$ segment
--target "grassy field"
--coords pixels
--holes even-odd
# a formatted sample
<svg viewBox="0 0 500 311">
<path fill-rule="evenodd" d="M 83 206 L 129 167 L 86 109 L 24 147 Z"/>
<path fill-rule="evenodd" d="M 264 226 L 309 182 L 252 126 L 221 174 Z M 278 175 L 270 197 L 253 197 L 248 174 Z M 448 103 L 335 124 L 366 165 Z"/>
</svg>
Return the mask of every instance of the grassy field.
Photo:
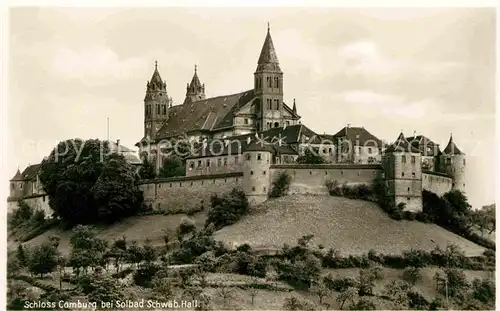
<svg viewBox="0 0 500 311">
<path fill-rule="evenodd" d="M 390 219 L 384 211 L 374 203 L 337 197 L 323 196 L 297 196 L 293 195 L 267 201 L 261 204 L 255 212 L 231 226 L 226 227 L 215 233 L 215 238 L 231 245 L 248 243 L 255 248 L 280 248 L 285 243 L 296 244 L 297 239 L 306 234 L 314 234 L 313 242 L 339 251 L 342 255 L 366 253 L 371 249 L 384 254 L 400 254 L 403 250 L 416 249 L 431 251 L 437 244 L 443 248 L 449 243 L 455 243 L 470 256 L 480 255 L 485 249 L 434 224 L 426 224 L 416 221 L 398 221 Z"/>
<path fill-rule="evenodd" d="M 99 237 L 111 242 L 124 236 L 130 241 L 136 241 L 142 245 L 147 238 L 151 241 L 153 246 L 159 246 L 164 245 L 162 229 L 171 228 L 175 230 L 182 218 L 188 216 L 179 214 L 180 215 L 154 215 L 133 217 L 125 219 L 111 226 L 105 226 L 97 227 Z M 59 249 L 65 255 L 69 254 L 70 248 L 69 242 L 71 231 L 65 231 L 58 229 L 52 229 L 23 244 L 29 246 L 38 245 L 46 241 L 50 236 L 55 235 L 61 238 Z M 203 227 L 206 217 L 206 213 L 199 213 L 189 217 L 195 220 L 197 226 Z"/>
</svg>

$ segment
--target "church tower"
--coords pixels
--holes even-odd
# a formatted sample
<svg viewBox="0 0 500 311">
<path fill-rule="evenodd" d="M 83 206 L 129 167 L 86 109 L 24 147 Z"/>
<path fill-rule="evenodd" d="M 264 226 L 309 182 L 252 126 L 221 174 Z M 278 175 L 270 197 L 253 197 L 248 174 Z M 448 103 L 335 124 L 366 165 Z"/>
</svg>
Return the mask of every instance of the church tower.
<svg viewBox="0 0 500 311">
<path fill-rule="evenodd" d="M 446 173 L 453 178 L 452 189 L 454 190 L 458 190 L 465 193 L 466 191 L 465 175 L 466 169 L 466 155 L 458 148 L 454 142 L 451 133 L 450 138 L 448 144 L 444 150 L 439 157 L 439 161 L 442 172 Z"/>
<path fill-rule="evenodd" d="M 187 87 L 185 103 L 188 102 L 192 102 L 205 99 L 205 85 L 201 83 L 199 78 L 197 74 L 197 67 L 195 64 L 195 69 L 194 74 L 192 78 L 191 83 L 187 84 Z"/>
<path fill-rule="evenodd" d="M 153 74 L 151 80 L 147 82 L 147 87 L 144 102 L 145 109 L 144 128 L 144 136 L 153 139 L 161 127 L 168 119 L 168 110 L 171 105 L 172 101 L 168 96 L 166 88 L 166 82 L 163 81 L 158 70 L 158 65 L 156 60 L 155 65 L 155 69 Z"/>
<path fill-rule="evenodd" d="M 258 65 L 254 77 L 254 88 L 255 94 L 258 99 L 257 111 L 257 131 L 263 131 L 270 128 L 283 126 L 283 122 L 282 118 L 283 112 L 283 73 L 280 68 L 279 63 L 270 32 L 269 23 L 268 30 L 258 61 Z"/>
</svg>

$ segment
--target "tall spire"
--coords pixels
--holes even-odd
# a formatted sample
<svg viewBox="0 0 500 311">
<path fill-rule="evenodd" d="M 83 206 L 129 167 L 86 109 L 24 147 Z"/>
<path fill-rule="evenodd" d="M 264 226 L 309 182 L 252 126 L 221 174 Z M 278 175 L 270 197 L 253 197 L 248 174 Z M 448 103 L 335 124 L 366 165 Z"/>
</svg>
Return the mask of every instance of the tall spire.
<svg viewBox="0 0 500 311">
<path fill-rule="evenodd" d="M 151 79 L 148 84 L 148 89 L 150 88 L 149 86 L 153 86 L 154 84 L 154 89 L 157 90 L 165 90 L 166 88 L 166 84 L 162 79 L 158 70 L 158 61 L 155 61 L 155 69 L 151 78 Z"/>
<path fill-rule="evenodd" d="M 297 114 L 296 104 L 295 101 L 295 97 L 293 100 L 293 106 L 292 110 L 294 114 Z"/>
<path fill-rule="evenodd" d="M 258 66 L 259 64 L 257 71 L 261 67 L 263 66 L 260 65 L 266 65 L 270 64 L 273 65 L 274 69 L 276 69 L 280 70 L 279 67 L 279 63 L 277 55 L 274 46 L 270 32 L 269 22 L 268 24 L 268 29 L 267 33 L 258 61 Z"/>
</svg>

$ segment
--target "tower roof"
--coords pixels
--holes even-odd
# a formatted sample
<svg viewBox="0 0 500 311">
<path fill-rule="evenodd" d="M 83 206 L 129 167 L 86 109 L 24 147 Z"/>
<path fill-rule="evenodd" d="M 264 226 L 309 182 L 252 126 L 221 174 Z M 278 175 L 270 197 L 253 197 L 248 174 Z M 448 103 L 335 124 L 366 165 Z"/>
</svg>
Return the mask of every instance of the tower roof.
<svg viewBox="0 0 500 311">
<path fill-rule="evenodd" d="M 13 178 L 9 181 L 22 181 L 23 179 L 21 173 L 19 169 L 17 169 L 17 171 Z"/>
<path fill-rule="evenodd" d="M 412 146 L 407 140 L 404 136 L 402 132 L 401 132 L 396 141 L 384 151 L 388 153 L 393 152 L 403 152 L 416 153 L 420 153 L 420 150 Z"/>
<path fill-rule="evenodd" d="M 195 69 L 194 74 L 190 83 L 189 87 L 192 88 L 198 88 L 202 87 L 202 85 L 197 74 L 197 67 L 195 64 Z"/>
<path fill-rule="evenodd" d="M 164 83 L 162 79 L 158 70 L 158 63 L 159 62 L 155 61 L 155 69 L 151 78 L 150 83 L 154 83 L 155 84 L 159 87 L 161 87 L 163 84 Z"/>
<path fill-rule="evenodd" d="M 458 155 L 462 154 L 463 156 L 464 152 L 463 154 L 458 147 L 457 147 L 453 141 L 452 135 L 450 133 L 450 138 L 448 144 L 444 150 L 443 153 L 445 155 Z"/>
<path fill-rule="evenodd" d="M 256 70 L 262 69 L 267 66 L 272 65 L 272 68 L 276 70 L 280 70 L 278 58 L 276 53 L 271 35 L 269 25 L 266 37 L 263 45 L 261 51 L 258 61 L 258 69 Z"/>
</svg>

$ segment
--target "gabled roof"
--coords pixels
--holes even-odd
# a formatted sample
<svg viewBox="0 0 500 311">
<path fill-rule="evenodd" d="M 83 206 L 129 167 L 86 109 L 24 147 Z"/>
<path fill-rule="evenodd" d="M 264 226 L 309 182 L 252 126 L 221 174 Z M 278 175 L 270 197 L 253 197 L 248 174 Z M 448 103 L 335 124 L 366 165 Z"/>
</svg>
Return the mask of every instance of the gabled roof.
<svg viewBox="0 0 500 311">
<path fill-rule="evenodd" d="M 10 179 L 10 181 L 22 181 L 23 179 L 20 171 L 19 168 L 13 178 Z"/>
<path fill-rule="evenodd" d="M 394 143 L 385 150 L 386 153 L 397 152 L 399 152 L 420 153 L 420 150 L 412 146 L 407 140 L 401 132 L 395 143 Z"/>
<path fill-rule="evenodd" d="M 450 138 L 448 144 L 444 150 L 443 153 L 445 155 L 463 155 L 463 154 L 455 144 L 453 141 L 452 135 L 450 135 Z"/>
<path fill-rule="evenodd" d="M 422 135 L 417 135 L 413 137 L 406 137 L 406 140 L 414 147 L 420 150 L 421 154 L 425 156 L 436 156 L 440 154 L 441 152 L 439 145 L 434 142 L 427 137 Z"/>
<path fill-rule="evenodd" d="M 334 142 L 339 140 L 341 137 L 344 140 L 348 140 L 353 143 L 354 146 L 376 146 L 382 149 L 383 145 L 383 142 L 365 129 L 364 127 L 356 127 L 346 126 L 338 132 L 332 136 Z"/>
<path fill-rule="evenodd" d="M 240 93 L 215 97 L 201 100 L 181 105 L 173 106 L 169 109 L 169 118 L 166 124 L 161 127 L 156 137 L 157 140 L 172 137 L 178 136 L 184 133 L 195 131 L 210 131 L 233 126 L 233 113 L 250 101 L 255 97 L 253 89 Z"/>
<path fill-rule="evenodd" d="M 229 137 L 226 139 L 214 139 L 205 143 L 204 147 L 200 148 L 189 158 L 210 157 L 214 156 L 235 155 L 240 154 L 246 151 L 267 151 L 272 153 L 289 154 L 297 155 L 299 153 L 291 146 L 302 142 L 303 138 L 305 143 L 317 136 L 314 132 L 302 124 L 298 124 L 285 127 L 273 128 L 258 134 L 254 133 Z"/>
<path fill-rule="evenodd" d="M 30 165 L 21 173 L 23 180 L 32 180 L 36 179 L 38 173 L 41 166 L 41 164 L 33 164 L 35 165 Z"/>
</svg>

